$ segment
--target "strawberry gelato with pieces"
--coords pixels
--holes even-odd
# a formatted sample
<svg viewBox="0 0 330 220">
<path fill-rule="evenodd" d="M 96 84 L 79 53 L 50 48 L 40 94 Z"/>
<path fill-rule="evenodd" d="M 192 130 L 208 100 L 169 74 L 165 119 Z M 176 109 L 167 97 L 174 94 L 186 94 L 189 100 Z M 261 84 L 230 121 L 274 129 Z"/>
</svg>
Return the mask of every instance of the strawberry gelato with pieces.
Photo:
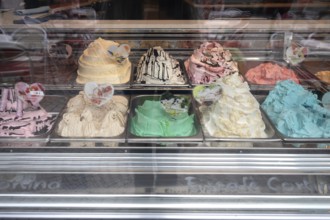
<svg viewBox="0 0 330 220">
<path fill-rule="evenodd" d="M 201 44 L 199 48 L 195 50 L 188 60 L 185 61 L 185 65 L 188 75 L 190 79 L 193 84 L 207 84 L 216 81 L 218 78 L 235 73 L 238 73 L 238 68 L 237 63 L 232 60 L 232 56 L 229 50 L 225 50 L 219 43 L 215 42 L 206 42 Z"/>
<path fill-rule="evenodd" d="M 30 86 L 24 83 L 17 83 L 15 88 L 2 88 L 0 110 L 0 137 L 7 137 L 11 136 L 16 137 L 31 137 L 48 133 L 51 129 L 57 117 L 57 114 L 51 113 L 47 113 L 39 104 L 44 95 L 44 88 L 39 84 L 35 83 Z"/>
</svg>

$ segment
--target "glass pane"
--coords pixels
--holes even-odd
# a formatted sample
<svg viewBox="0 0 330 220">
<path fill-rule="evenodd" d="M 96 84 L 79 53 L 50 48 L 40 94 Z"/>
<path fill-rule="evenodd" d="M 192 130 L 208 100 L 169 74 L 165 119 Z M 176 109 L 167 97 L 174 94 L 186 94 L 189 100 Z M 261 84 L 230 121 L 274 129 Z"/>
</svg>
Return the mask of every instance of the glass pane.
<svg viewBox="0 0 330 220">
<path fill-rule="evenodd" d="M 147 175 L 137 174 L 133 175 L 107 174 L 43 174 L 1 174 L 0 193 L 5 194 L 11 193 L 48 194 L 115 194 L 147 194 L 192 195 L 291 195 L 329 195 L 329 176 L 297 175 L 299 176 L 273 175 L 177 175 L 173 174 L 163 175 L 156 174 L 152 175 Z"/>
</svg>

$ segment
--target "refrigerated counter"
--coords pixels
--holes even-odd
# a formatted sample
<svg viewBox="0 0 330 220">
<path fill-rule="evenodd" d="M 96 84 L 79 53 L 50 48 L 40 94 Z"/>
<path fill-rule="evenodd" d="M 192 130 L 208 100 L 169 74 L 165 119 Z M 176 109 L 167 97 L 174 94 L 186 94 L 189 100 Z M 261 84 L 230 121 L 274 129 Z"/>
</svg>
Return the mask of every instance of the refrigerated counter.
<svg viewBox="0 0 330 220">
<path fill-rule="evenodd" d="M 270 139 L 257 140 L 249 139 L 207 139 L 202 131 L 198 138 L 166 140 L 150 139 L 135 139 L 127 133 L 121 137 L 112 139 L 64 138 L 54 135 L 55 129 L 48 134 L 37 138 L 2 138 L 0 151 L 0 215 L 2 219 L 330 219 L 330 202 L 329 191 L 330 175 L 329 139 L 289 139 L 276 134 Z M 9 36 L 18 29 L 41 28 L 47 33 L 46 45 L 70 45 L 72 50 L 69 58 L 49 56 L 49 51 L 41 55 L 43 66 L 35 65 L 32 80 L 37 79 L 46 86 L 46 95 L 58 100 L 46 103 L 47 106 L 60 114 L 68 99 L 84 88 L 75 82 L 77 64 L 77 60 L 88 44 L 99 37 L 129 44 L 132 48 L 130 59 L 134 68 L 143 53 L 151 46 L 159 45 L 168 50 L 173 56 L 182 61 L 186 60 L 200 43 L 207 41 L 218 41 L 233 54 L 233 58 L 243 68 L 254 62 L 270 61 L 283 63 L 303 74 L 305 88 L 322 93 L 329 91 L 329 86 L 313 77 L 313 68 L 326 66 L 329 59 L 329 22 L 325 20 L 259 20 L 175 21 L 108 21 L 100 20 L 86 21 L 78 20 L 58 21 L 54 20 L 39 24 L 14 24 L 7 20 L 2 21 L 2 27 Z M 191 95 L 194 85 L 183 87 L 152 87 L 136 86 L 132 83 L 115 87 L 115 93 L 129 96 L 131 100 L 138 95 L 158 95 L 169 90 L 174 93 Z M 286 50 L 293 42 L 309 48 L 309 54 L 300 65 L 290 65 L 286 56 Z M 249 84 L 253 95 L 266 96 L 272 88 Z M 2 86 L 10 86 L 12 78 L 2 78 Z M 38 61 L 32 60 L 33 65 Z"/>
</svg>

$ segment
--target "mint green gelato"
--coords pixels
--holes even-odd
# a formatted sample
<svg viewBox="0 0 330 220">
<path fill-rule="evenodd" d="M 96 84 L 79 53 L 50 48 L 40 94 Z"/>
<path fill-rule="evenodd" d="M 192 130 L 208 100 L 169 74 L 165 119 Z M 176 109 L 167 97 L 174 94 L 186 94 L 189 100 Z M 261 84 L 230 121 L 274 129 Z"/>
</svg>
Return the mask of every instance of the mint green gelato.
<svg viewBox="0 0 330 220">
<path fill-rule="evenodd" d="M 135 109 L 135 116 L 131 119 L 131 123 L 130 132 L 136 136 L 153 137 L 176 137 L 191 136 L 196 134 L 197 132 L 194 125 L 194 114 L 190 115 L 186 112 L 183 112 L 177 115 L 171 115 L 165 111 L 160 101 L 156 101 L 146 100 L 143 105 L 139 106 Z"/>
<path fill-rule="evenodd" d="M 275 88 L 271 91 L 262 105 L 262 107 L 280 132 L 289 137 L 302 138 L 330 138 L 330 111 L 322 106 L 316 95 L 311 92 L 304 89 L 301 85 L 297 84 L 290 80 L 286 80 L 276 84 Z"/>
</svg>

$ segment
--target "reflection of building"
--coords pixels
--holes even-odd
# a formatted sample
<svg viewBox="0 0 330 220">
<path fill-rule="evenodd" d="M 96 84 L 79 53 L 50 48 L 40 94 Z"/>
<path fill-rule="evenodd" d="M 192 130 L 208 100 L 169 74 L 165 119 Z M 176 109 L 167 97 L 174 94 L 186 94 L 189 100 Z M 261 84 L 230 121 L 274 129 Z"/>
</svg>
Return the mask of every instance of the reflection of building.
<svg viewBox="0 0 330 220">
<path fill-rule="evenodd" d="M 108 10 L 107 15 L 109 19 L 184 19 L 183 8 L 183 0 L 112 0 L 110 6 Z"/>
<path fill-rule="evenodd" d="M 52 2 L 52 0 L 24 0 L 25 4 L 25 8 L 27 9 L 34 8 L 42 6 L 50 5 Z"/>
<path fill-rule="evenodd" d="M 0 0 L 0 8 L 5 9 L 20 9 L 24 8 L 24 4 L 23 0 Z"/>
<path fill-rule="evenodd" d="M 326 7 L 317 4 L 321 2 L 317 2 L 314 0 L 296 0 L 288 12 L 288 14 L 291 19 L 318 19 L 320 18 L 329 16 L 329 12 L 328 7 Z"/>
<path fill-rule="evenodd" d="M 224 1 L 222 0 L 185 0 L 185 2 L 187 5 L 189 9 L 189 18 L 194 19 L 209 19 L 212 12 L 216 12 L 223 11 L 224 9 Z"/>
<path fill-rule="evenodd" d="M 1 8 L 11 8 L 17 9 L 24 8 L 29 9 L 47 5 L 51 6 L 52 12 L 56 12 L 67 15 L 67 19 L 92 19 L 93 15 L 97 19 L 101 19 L 140 20 L 144 19 L 148 20 L 159 19 L 207 19 L 257 19 L 329 19 L 329 11 L 330 1 L 302 0 L 280 0 L 276 1 L 266 0 L 255 0 L 251 1 L 233 0 L 12 0 L 2 0 Z M 84 15 L 75 16 L 71 16 L 69 10 L 76 9 L 84 9 L 87 8 L 94 10 L 95 16 L 86 11 L 82 10 L 78 12 Z"/>
<path fill-rule="evenodd" d="M 142 19 L 143 15 L 142 11 L 143 9 L 143 0 L 114 0 L 110 2 L 112 3 L 108 9 L 107 13 L 107 17 L 110 19 Z"/>
<path fill-rule="evenodd" d="M 329 2 L 324 2 L 312 0 L 280 0 L 276 1 L 266 0 L 257 0 L 245 2 L 240 0 L 200 0 L 183 0 L 185 5 L 183 7 L 187 12 L 187 18 L 194 19 L 213 19 L 236 18 L 241 18 L 245 19 L 247 18 L 260 19 L 264 18 L 269 19 L 316 19 L 322 17 L 327 17 L 323 14 L 328 14 Z"/>
</svg>

